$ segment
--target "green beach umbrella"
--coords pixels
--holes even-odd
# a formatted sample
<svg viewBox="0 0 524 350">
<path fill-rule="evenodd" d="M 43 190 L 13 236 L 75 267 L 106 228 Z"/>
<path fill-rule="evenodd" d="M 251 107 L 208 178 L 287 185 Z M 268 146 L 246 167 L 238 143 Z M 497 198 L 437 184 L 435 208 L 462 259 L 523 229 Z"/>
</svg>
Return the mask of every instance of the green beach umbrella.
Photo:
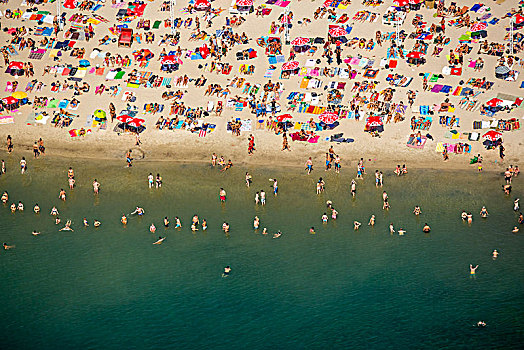
<svg viewBox="0 0 524 350">
<path fill-rule="evenodd" d="M 95 118 L 101 119 L 105 119 L 106 117 L 106 112 L 100 109 L 96 109 L 98 110 L 95 110 L 93 114 Z"/>
</svg>

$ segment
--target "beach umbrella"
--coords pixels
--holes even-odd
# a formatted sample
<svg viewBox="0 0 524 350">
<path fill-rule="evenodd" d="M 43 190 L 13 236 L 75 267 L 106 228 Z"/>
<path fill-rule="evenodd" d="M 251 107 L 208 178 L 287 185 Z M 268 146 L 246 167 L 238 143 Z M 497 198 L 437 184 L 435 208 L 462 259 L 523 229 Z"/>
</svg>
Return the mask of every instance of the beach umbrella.
<svg viewBox="0 0 524 350">
<path fill-rule="evenodd" d="M 367 125 L 371 127 L 377 127 L 383 125 L 383 124 L 382 120 L 380 116 L 372 116 L 367 119 Z"/>
<path fill-rule="evenodd" d="M 473 24 L 470 28 L 470 30 L 473 32 L 484 30 L 487 28 L 487 23 L 483 22 Z"/>
<path fill-rule="evenodd" d="M 292 119 L 292 116 L 289 114 L 282 114 L 284 115 L 280 115 L 276 117 L 277 121 L 279 122 L 283 122 L 285 120 Z"/>
<path fill-rule="evenodd" d="M 322 6 L 324 7 L 328 7 L 332 4 L 333 0 L 326 0 L 323 4 Z"/>
<path fill-rule="evenodd" d="M 328 32 L 331 37 L 339 37 L 343 36 L 347 34 L 346 30 L 340 27 L 334 27 L 330 29 L 329 30 Z"/>
<path fill-rule="evenodd" d="M 503 100 L 496 98 L 494 98 L 485 103 L 489 106 L 492 107 L 494 107 L 499 106 L 503 101 Z"/>
<path fill-rule="evenodd" d="M 485 138 L 491 141 L 495 141 L 501 138 L 502 134 L 502 133 L 492 130 L 489 131 L 482 136 Z"/>
<path fill-rule="evenodd" d="M 145 120 L 136 118 L 135 118 L 130 121 L 130 122 L 126 123 L 130 126 L 138 128 L 139 127 L 145 122 Z"/>
<path fill-rule="evenodd" d="M 76 1 L 72 0 L 66 0 L 63 5 L 63 7 L 67 8 L 68 9 L 75 9 L 76 7 Z"/>
<path fill-rule="evenodd" d="M 291 41 L 291 45 L 296 46 L 302 46 L 309 45 L 309 39 L 301 37 L 298 37 Z"/>
<path fill-rule="evenodd" d="M 419 4 L 425 1 L 423 0 L 409 0 L 409 4 L 413 4 L 417 5 L 415 4 Z"/>
<path fill-rule="evenodd" d="M 393 2 L 397 7 L 401 7 L 405 6 L 409 4 L 409 1 L 407 0 L 394 0 Z"/>
<path fill-rule="evenodd" d="M 90 62 L 87 60 L 83 59 L 79 61 L 79 65 L 82 67 L 88 67 L 90 66 Z"/>
<path fill-rule="evenodd" d="M 27 98 L 28 94 L 22 91 L 17 91 L 13 93 L 12 94 L 11 96 L 16 99 L 19 100 L 26 98 Z"/>
<path fill-rule="evenodd" d="M 98 110 L 95 110 L 93 114 L 95 118 L 101 119 L 105 119 L 106 117 L 106 112 L 100 109 L 96 109 Z"/>
<path fill-rule="evenodd" d="M 282 70 L 294 70 L 298 68 L 299 66 L 299 62 L 297 61 L 288 61 L 290 62 L 285 62 L 282 66 Z"/>
<path fill-rule="evenodd" d="M 253 4 L 253 0 L 237 0 L 236 3 L 237 6 L 246 7 L 252 6 Z"/>
<path fill-rule="evenodd" d="M 211 7 L 211 6 L 208 0 L 196 0 L 195 5 L 194 4 L 195 9 L 200 10 L 205 10 Z"/>
<path fill-rule="evenodd" d="M 321 114 L 320 113 L 319 119 L 323 122 L 327 124 L 332 124 L 339 119 L 339 118 L 338 114 L 331 112 L 326 111 Z"/>
<path fill-rule="evenodd" d="M 177 63 L 177 57 L 174 55 L 167 55 L 162 58 L 161 64 L 173 64 Z"/>
<path fill-rule="evenodd" d="M 501 65 L 503 66 L 499 66 L 495 68 L 495 73 L 498 74 L 506 74 L 510 72 L 510 70 L 507 66 Z"/>
<path fill-rule="evenodd" d="M 23 62 L 16 61 L 12 61 L 11 63 L 10 61 L 8 68 L 11 69 L 19 69 L 17 70 L 23 69 Z"/>
<path fill-rule="evenodd" d="M 407 57 L 410 58 L 415 58 L 419 59 L 423 57 L 424 54 L 422 52 L 418 52 L 415 51 L 408 53 Z"/>
<path fill-rule="evenodd" d="M 127 123 L 133 120 L 134 118 L 128 115 L 121 115 L 117 117 L 117 121 L 118 120 L 123 123 Z"/>
</svg>

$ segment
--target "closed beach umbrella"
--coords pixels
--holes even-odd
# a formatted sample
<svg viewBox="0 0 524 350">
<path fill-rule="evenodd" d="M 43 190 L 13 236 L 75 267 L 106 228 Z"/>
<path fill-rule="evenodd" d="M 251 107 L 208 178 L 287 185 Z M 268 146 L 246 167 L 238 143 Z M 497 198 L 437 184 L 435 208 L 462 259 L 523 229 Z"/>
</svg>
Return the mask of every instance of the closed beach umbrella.
<svg viewBox="0 0 524 350">
<path fill-rule="evenodd" d="M 485 103 L 491 107 L 495 107 L 499 105 L 503 102 L 502 100 L 497 98 L 494 98 Z"/>
<path fill-rule="evenodd" d="M 28 97 L 27 93 L 26 93 L 22 91 L 17 91 L 11 94 L 13 95 L 10 95 L 16 99 L 20 100 Z"/>
<path fill-rule="evenodd" d="M 290 61 L 288 62 L 287 62 L 282 65 L 282 69 L 283 71 L 288 70 L 294 70 L 298 68 L 299 66 L 299 62 L 297 61 Z"/>
<path fill-rule="evenodd" d="M 309 39 L 301 37 L 298 37 L 291 41 L 291 45 L 296 46 L 304 46 L 309 44 Z"/>
<path fill-rule="evenodd" d="M 499 132 L 492 130 L 491 130 L 482 136 L 488 140 L 493 141 L 495 141 L 501 138 L 502 134 Z"/>
<path fill-rule="evenodd" d="M 330 29 L 329 30 L 328 32 L 331 37 L 339 37 L 343 36 L 347 34 L 346 30 L 340 27 L 334 27 Z"/>
<path fill-rule="evenodd" d="M 338 120 L 339 118 L 340 117 L 336 114 L 332 112 L 327 112 L 327 111 L 320 114 L 319 119 L 323 122 L 327 124 L 331 124 Z"/>
<path fill-rule="evenodd" d="M 380 116 L 372 116 L 367 119 L 367 125 L 371 127 L 377 127 L 383 125 L 383 124 L 382 120 Z"/>
<path fill-rule="evenodd" d="M 474 23 L 470 28 L 470 30 L 474 32 L 484 30 L 487 28 L 487 24 L 484 22 Z"/>
<path fill-rule="evenodd" d="M 106 117 L 106 112 L 100 109 L 96 109 L 98 110 L 95 110 L 93 114 L 95 118 L 101 119 L 105 119 Z"/>
</svg>

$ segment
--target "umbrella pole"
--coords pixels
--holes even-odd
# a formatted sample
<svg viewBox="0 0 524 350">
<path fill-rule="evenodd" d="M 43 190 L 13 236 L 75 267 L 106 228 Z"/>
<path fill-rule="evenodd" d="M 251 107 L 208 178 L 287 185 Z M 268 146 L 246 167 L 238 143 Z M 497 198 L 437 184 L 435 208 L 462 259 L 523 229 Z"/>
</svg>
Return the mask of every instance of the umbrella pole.
<svg viewBox="0 0 524 350">
<path fill-rule="evenodd" d="M 514 15 L 510 17 L 510 36 L 511 50 L 511 54 L 514 55 L 514 23 L 516 20 L 515 13 Z"/>
</svg>

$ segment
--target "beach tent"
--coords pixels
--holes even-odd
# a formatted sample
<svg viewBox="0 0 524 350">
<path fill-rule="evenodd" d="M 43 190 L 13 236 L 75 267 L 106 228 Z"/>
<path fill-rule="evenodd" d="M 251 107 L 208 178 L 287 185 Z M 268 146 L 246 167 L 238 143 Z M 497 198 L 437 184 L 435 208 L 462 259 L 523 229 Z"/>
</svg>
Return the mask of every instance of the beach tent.
<svg viewBox="0 0 524 350">
<path fill-rule="evenodd" d="M 131 47 L 133 36 L 133 30 L 129 28 L 122 28 L 120 34 L 118 41 L 118 46 Z"/>
<path fill-rule="evenodd" d="M 211 5 L 208 0 L 196 0 L 195 3 L 194 8 L 198 11 L 205 11 L 210 9 L 211 7 Z"/>
</svg>

